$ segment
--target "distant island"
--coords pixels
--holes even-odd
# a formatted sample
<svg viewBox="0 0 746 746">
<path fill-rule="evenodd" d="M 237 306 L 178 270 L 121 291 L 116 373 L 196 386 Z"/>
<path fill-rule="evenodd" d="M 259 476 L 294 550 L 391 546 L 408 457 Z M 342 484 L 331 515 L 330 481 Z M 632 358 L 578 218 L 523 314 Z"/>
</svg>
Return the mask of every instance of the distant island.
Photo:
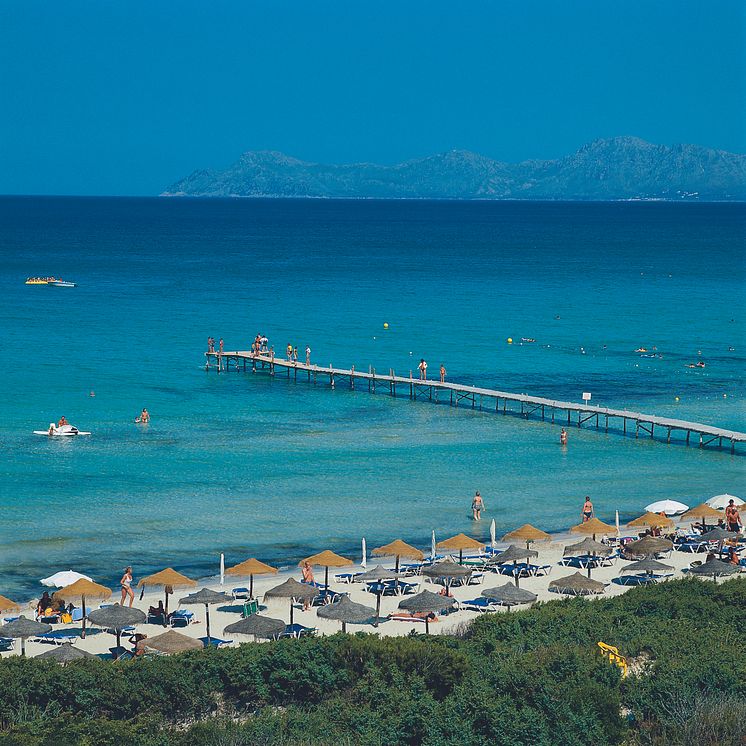
<svg viewBox="0 0 746 746">
<path fill-rule="evenodd" d="M 531 160 L 518 163 L 504 163 L 469 151 L 457 150 L 387 166 L 365 163 L 335 165 L 306 162 L 275 151 L 246 152 L 226 170 L 199 170 L 168 187 L 161 196 L 327 198 L 542 200 L 681 200 L 697 201 L 746 200 L 746 156 L 694 145 L 656 145 L 634 137 L 617 137 L 591 142 L 570 155 L 556 160 Z"/>
</svg>

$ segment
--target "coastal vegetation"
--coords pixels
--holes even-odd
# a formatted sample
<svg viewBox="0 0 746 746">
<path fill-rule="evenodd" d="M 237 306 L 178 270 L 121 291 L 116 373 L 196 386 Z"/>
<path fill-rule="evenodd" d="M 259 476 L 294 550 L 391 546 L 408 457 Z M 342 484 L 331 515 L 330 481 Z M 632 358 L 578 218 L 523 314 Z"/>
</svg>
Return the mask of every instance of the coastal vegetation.
<svg viewBox="0 0 746 746">
<path fill-rule="evenodd" d="M 746 581 L 740 578 L 720 583 L 688 579 L 634 589 L 621 596 L 597 600 L 571 599 L 539 604 L 527 611 L 484 615 L 451 636 L 383 638 L 364 633 L 246 645 L 115 664 L 86 659 L 62 667 L 48 661 L 10 657 L 0 661 L 0 744 L 32 745 L 53 742 L 105 745 L 110 744 L 206 744 L 240 746 L 254 744 L 535 744 L 620 744 L 642 746 L 689 744 L 731 746 L 740 743 L 746 708 L 746 658 L 741 637 L 746 625 Z M 598 640 L 618 647 L 629 663 L 629 675 L 599 653 Z"/>
</svg>

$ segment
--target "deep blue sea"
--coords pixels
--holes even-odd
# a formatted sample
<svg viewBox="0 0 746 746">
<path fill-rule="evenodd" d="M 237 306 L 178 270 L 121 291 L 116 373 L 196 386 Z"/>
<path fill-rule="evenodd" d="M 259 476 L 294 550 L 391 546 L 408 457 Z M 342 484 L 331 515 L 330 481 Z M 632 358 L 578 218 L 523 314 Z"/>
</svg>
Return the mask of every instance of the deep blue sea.
<svg viewBox="0 0 746 746">
<path fill-rule="evenodd" d="M 584 494 L 591 494 L 601 518 L 633 517 L 651 500 L 670 496 L 692 505 L 722 491 L 746 496 L 746 456 L 572 428 L 568 449 L 558 447 L 559 426 L 349 390 L 242 373 L 204 372 L 207 335 L 225 338 L 226 349 L 247 349 L 257 331 L 266 334 L 279 353 L 288 344 L 312 347 L 314 363 L 409 372 L 425 356 L 433 373 L 444 363 L 450 380 L 576 401 L 588 390 L 594 403 L 746 429 L 745 246 L 746 205 L 622 203 L 608 204 L 381 201 L 4 198 L 0 200 L 0 332 L 6 344 L 1 386 L 0 594 L 23 599 L 39 592 L 38 578 L 69 567 L 109 583 L 132 563 L 136 577 L 168 565 L 197 577 L 216 573 L 221 550 L 228 564 L 253 556 L 284 565 L 323 547 L 356 554 L 363 535 L 370 547 L 397 537 L 428 545 L 431 529 L 442 539 L 461 530 L 483 538 L 493 517 L 500 533 L 527 521 L 551 531 L 577 523 Z M 89 438 L 47 439 L 31 434 L 61 416 L 94 434 Z M 25 286 L 26 276 L 53 274 L 79 283 L 73 289 Z M 475 526 L 468 507 L 477 488 L 488 506 L 484 521 Z M 148 428 L 132 423 L 144 405 L 153 417 Z M 642 358 L 634 349 L 656 347 L 662 358 Z M 685 367 L 701 358 L 706 368 Z"/>
</svg>

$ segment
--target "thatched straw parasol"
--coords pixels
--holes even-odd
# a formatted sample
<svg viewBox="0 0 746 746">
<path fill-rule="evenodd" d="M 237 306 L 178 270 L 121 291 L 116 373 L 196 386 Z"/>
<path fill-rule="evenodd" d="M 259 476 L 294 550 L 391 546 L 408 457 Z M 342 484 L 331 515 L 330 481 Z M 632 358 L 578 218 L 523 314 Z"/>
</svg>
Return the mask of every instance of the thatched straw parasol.
<svg viewBox="0 0 746 746">
<path fill-rule="evenodd" d="M 312 586 L 300 583 L 292 578 L 290 578 L 283 583 L 265 592 L 264 598 L 286 598 L 290 599 L 290 624 L 294 624 L 294 619 L 293 600 L 311 601 L 319 595 L 319 590 Z"/>
<path fill-rule="evenodd" d="M 549 590 L 554 592 L 577 596 L 582 595 L 599 594 L 603 592 L 605 587 L 604 583 L 589 578 L 577 572 L 571 575 L 554 580 L 549 583 Z"/>
<path fill-rule="evenodd" d="M 511 606 L 535 602 L 537 599 L 537 595 L 518 587 L 508 582 L 502 586 L 486 589 L 481 592 L 481 596 L 488 598 L 498 604 L 506 607 L 509 612 Z"/>
<path fill-rule="evenodd" d="M 625 546 L 623 551 L 625 555 L 642 558 L 650 556 L 654 557 L 657 553 L 669 551 L 673 549 L 673 544 L 670 540 L 660 537 L 646 536 Z"/>
<path fill-rule="evenodd" d="M 517 562 L 534 557 L 538 557 L 538 552 L 527 547 L 525 548 L 511 545 L 504 550 L 490 559 L 488 564 L 493 565 L 500 565 L 513 562 L 513 574 L 515 587 L 519 587 L 519 575 L 516 571 L 517 567 Z"/>
<path fill-rule="evenodd" d="M 0 612 L 13 612 L 20 611 L 20 605 L 1 595 L 0 596 Z"/>
<path fill-rule="evenodd" d="M 143 623 L 147 620 L 145 613 L 138 609 L 134 608 L 124 607 L 118 604 L 114 604 L 89 612 L 88 617 L 89 621 L 97 626 L 115 630 L 117 641 L 117 649 L 121 644 L 121 633 L 123 628 Z"/>
<path fill-rule="evenodd" d="M 21 638 L 21 655 L 25 657 L 25 642 L 26 638 L 48 633 L 52 630 L 52 626 L 44 623 L 38 622 L 21 615 L 19 618 L 0 627 L 0 636 L 17 639 Z"/>
<path fill-rule="evenodd" d="M 351 601 L 348 596 L 342 596 L 340 600 L 322 607 L 317 610 L 317 616 L 321 618 L 340 621 L 342 624 L 342 632 L 346 632 L 346 626 L 348 623 L 353 624 L 361 624 L 369 621 L 378 613 L 372 607 L 368 607 Z"/>
<path fill-rule="evenodd" d="M 738 566 L 723 562 L 715 558 L 711 558 L 699 566 L 690 567 L 690 572 L 697 575 L 708 576 L 712 576 L 714 582 L 717 582 L 717 577 L 730 575 L 739 571 Z"/>
<path fill-rule="evenodd" d="M 594 517 L 587 521 L 570 528 L 570 532 L 585 535 L 591 535 L 595 539 L 596 535 L 606 535 L 616 533 L 616 527 L 605 523 Z"/>
<path fill-rule="evenodd" d="M 453 562 L 449 560 L 444 560 L 422 568 L 422 575 L 426 577 L 435 578 L 443 578 L 445 587 L 448 593 L 451 583 L 454 578 L 465 578 L 471 576 L 473 569 L 464 567 L 464 566 Z"/>
<path fill-rule="evenodd" d="M 597 556 L 607 556 L 613 553 L 612 548 L 597 541 L 591 537 L 587 537 L 577 544 L 567 546 L 563 551 L 563 556 L 589 555 L 595 558 Z M 588 563 L 587 570 L 587 574 L 590 579 L 591 576 L 591 563 Z"/>
<path fill-rule="evenodd" d="M 279 570 L 254 558 L 250 558 L 226 570 L 226 574 L 236 576 L 250 578 L 250 583 L 249 596 L 253 600 L 254 578 L 255 575 L 276 574 Z"/>
<path fill-rule="evenodd" d="M 329 550 L 326 550 L 300 561 L 299 566 L 303 565 L 307 562 L 313 566 L 320 566 L 325 568 L 325 587 L 328 591 L 329 585 L 329 567 L 340 567 L 349 566 L 355 563 L 351 560 L 341 556 Z"/>
<path fill-rule="evenodd" d="M 627 525 L 634 528 L 641 527 L 666 528 L 671 528 L 675 525 L 672 519 L 656 513 L 646 512 L 641 516 L 627 523 Z"/>
<path fill-rule="evenodd" d="M 179 604 L 190 605 L 204 604 L 206 617 L 206 633 L 208 647 L 211 639 L 210 632 L 210 628 L 209 605 L 220 603 L 224 603 L 232 601 L 232 597 L 224 593 L 213 591 L 207 588 L 204 588 L 197 592 L 180 599 Z"/>
<path fill-rule="evenodd" d="M 399 608 L 415 613 L 426 613 L 428 614 L 445 610 L 454 606 L 456 602 L 453 598 L 442 596 L 425 590 L 415 595 L 404 599 L 398 605 Z M 425 622 L 426 634 L 429 634 L 429 620 L 426 615 Z"/>
<path fill-rule="evenodd" d="M 267 617 L 257 614 L 253 614 L 227 626 L 223 629 L 225 634 L 232 634 L 253 635 L 255 639 L 260 638 L 270 639 L 276 637 L 284 631 L 286 626 L 283 620 Z"/>
<path fill-rule="evenodd" d="M 396 580 L 400 577 L 398 573 L 392 570 L 389 570 L 379 565 L 357 576 L 355 579 L 363 583 L 374 582 L 374 583 L 385 580 Z M 375 594 L 377 598 L 374 626 L 378 627 L 378 619 L 380 615 L 380 610 L 382 589 L 380 585 Z"/>
<path fill-rule="evenodd" d="M 398 572 L 401 557 L 422 561 L 424 558 L 424 553 L 418 549 L 408 544 L 400 539 L 396 539 L 389 544 L 373 549 L 372 554 L 376 556 L 394 556 L 396 561 L 395 566 L 396 572 Z"/>
<path fill-rule="evenodd" d="M 737 538 L 738 534 L 719 527 L 710 530 L 700 536 L 700 540 L 709 542 L 716 541 L 722 542 L 724 540 Z"/>
<path fill-rule="evenodd" d="M 101 585 L 86 579 L 80 579 L 69 585 L 53 593 L 53 598 L 58 598 L 68 601 L 75 601 L 80 600 L 82 609 L 82 622 L 81 639 L 86 638 L 86 598 L 99 600 L 104 599 L 108 599 L 111 595 L 111 590 Z"/>
<path fill-rule="evenodd" d="M 74 647 L 71 642 L 67 642 L 37 656 L 38 659 L 51 660 L 63 666 L 74 661 L 84 659 L 95 659 L 97 656 L 81 649 Z"/>
<path fill-rule="evenodd" d="M 681 516 L 681 521 L 693 521 L 699 519 L 701 520 L 702 526 L 705 526 L 707 517 L 717 519 L 723 518 L 723 512 L 712 507 L 706 503 L 702 503 L 689 510 Z"/>
<path fill-rule="evenodd" d="M 652 574 L 656 572 L 664 572 L 675 568 L 660 562 L 650 557 L 647 557 L 641 560 L 633 562 L 620 569 L 620 572 L 625 573 L 639 573 Z"/>
<path fill-rule="evenodd" d="M 190 650 L 204 649 L 202 642 L 196 639 L 182 634 L 173 630 L 169 630 L 157 636 L 145 638 L 141 643 L 143 648 L 166 654 L 172 654 L 181 653 Z"/>
<path fill-rule="evenodd" d="M 165 600 L 164 607 L 165 612 L 164 621 L 168 614 L 168 597 L 176 588 L 195 587 L 197 582 L 180 573 L 169 567 L 163 570 L 145 577 L 140 580 L 137 585 L 143 589 L 147 586 L 164 587 Z"/>
<path fill-rule="evenodd" d="M 465 535 L 461 533 L 455 536 L 437 543 L 437 548 L 442 550 L 453 551 L 459 550 L 459 564 L 463 563 L 463 550 L 476 550 L 480 551 L 484 549 L 485 544 Z"/>
<path fill-rule="evenodd" d="M 528 549 L 530 542 L 547 541 L 551 540 L 551 535 L 529 524 L 524 525 L 504 535 L 501 540 L 510 542 L 517 541 L 525 541 Z"/>
</svg>

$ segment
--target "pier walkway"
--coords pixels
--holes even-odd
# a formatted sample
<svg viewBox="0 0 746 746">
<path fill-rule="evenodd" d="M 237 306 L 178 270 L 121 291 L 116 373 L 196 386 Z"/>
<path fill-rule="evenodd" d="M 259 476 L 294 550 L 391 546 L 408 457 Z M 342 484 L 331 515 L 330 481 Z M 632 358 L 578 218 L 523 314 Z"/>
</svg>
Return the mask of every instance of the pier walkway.
<svg viewBox="0 0 746 746">
<path fill-rule="evenodd" d="M 319 379 L 333 388 L 342 383 L 353 390 L 361 386 L 371 393 L 382 391 L 394 397 L 406 397 L 414 401 L 421 400 L 521 416 L 527 419 L 533 416 L 542 420 L 563 425 L 581 427 L 588 422 L 608 434 L 610 428 L 625 435 L 655 439 L 657 432 L 660 440 L 671 443 L 673 434 L 682 436 L 680 441 L 689 446 L 692 440 L 701 448 L 709 446 L 729 449 L 731 453 L 736 453 L 736 444 L 746 442 L 746 433 L 729 430 L 699 423 L 586 404 L 581 404 L 495 390 L 455 383 L 399 376 L 391 369 L 385 374 L 378 373 L 374 368 L 364 371 L 321 366 L 290 361 L 264 354 L 255 355 L 248 351 L 206 352 L 206 370 L 214 369 L 220 372 L 231 370 L 263 370 L 273 376 L 284 372 L 287 378 L 297 381 L 299 376 L 316 385 Z"/>
</svg>

